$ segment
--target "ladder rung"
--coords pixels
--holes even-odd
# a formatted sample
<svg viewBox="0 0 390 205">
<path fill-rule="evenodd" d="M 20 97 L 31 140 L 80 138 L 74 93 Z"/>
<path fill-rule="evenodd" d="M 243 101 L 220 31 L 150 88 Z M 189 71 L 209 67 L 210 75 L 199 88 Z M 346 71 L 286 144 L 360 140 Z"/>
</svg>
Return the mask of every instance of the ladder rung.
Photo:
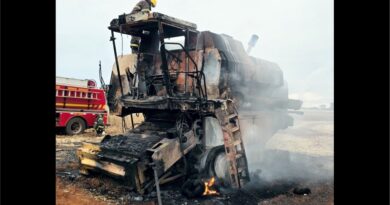
<svg viewBox="0 0 390 205">
<path fill-rule="evenodd" d="M 233 119 L 231 118 L 237 117 L 237 114 L 232 114 L 228 116 L 228 119 Z"/>
<path fill-rule="evenodd" d="M 241 144 L 241 140 L 236 140 L 230 144 L 233 146 L 235 146 Z"/>
<path fill-rule="evenodd" d="M 97 98 L 92 98 L 80 97 L 66 96 L 60 96 L 58 97 L 71 98 L 80 99 L 84 99 L 89 100 L 87 99 L 94 100 L 99 99 Z"/>
<path fill-rule="evenodd" d="M 232 129 L 231 127 L 231 132 L 235 132 L 239 130 L 239 127 L 233 127 Z"/>
<path fill-rule="evenodd" d="M 243 150 L 239 150 L 241 151 L 236 151 L 236 154 L 243 154 Z"/>
<path fill-rule="evenodd" d="M 241 167 L 237 169 L 238 173 L 240 173 L 246 170 L 247 169 L 245 169 Z"/>
</svg>

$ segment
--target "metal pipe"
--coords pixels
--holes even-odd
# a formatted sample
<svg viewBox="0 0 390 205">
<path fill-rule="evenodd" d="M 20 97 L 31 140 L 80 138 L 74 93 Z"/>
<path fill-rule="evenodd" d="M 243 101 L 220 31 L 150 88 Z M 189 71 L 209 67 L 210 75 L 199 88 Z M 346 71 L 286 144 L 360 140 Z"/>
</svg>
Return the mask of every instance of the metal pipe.
<svg viewBox="0 0 390 205">
<path fill-rule="evenodd" d="M 165 38 L 164 35 L 163 25 L 161 21 L 160 20 L 158 24 L 159 28 L 159 36 L 161 45 L 160 49 L 161 59 L 162 62 L 161 67 L 163 75 L 164 84 L 167 91 L 168 96 L 172 96 L 170 81 L 170 79 L 167 62 L 165 49 L 164 38 Z"/>
<path fill-rule="evenodd" d="M 133 115 L 131 113 L 130 115 L 131 117 L 132 129 L 134 129 Z"/>
<path fill-rule="evenodd" d="M 254 33 L 251 37 L 250 42 L 249 40 L 247 52 L 249 54 L 254 46 L 255 46 L 259 38 L 259 36 L 255 34 Z"/>
<path fill-rule="evenodd" d="M 161 205 L 162 205 L 161 194 L 159 185 L 159 181 L 158 177 L 157 168 L 155 163 L 153 163 L 151 164 L 154 172 L 155 183 L 157 195 L 158 200 L 158 204 Z"/>
<path fill-rule="evenodd" d="M 189 68 L 189 58 L 190 57 L 186 56 L 186 60 L 185 65 L 186 63 L 185 70 L 185 79 L 184 92 L 186 95 L 187 91 L 187 83 Z M 185 39 L 186 37 L 185 47 L 188 54 L 189 40 L 189 30 L 186 30 L 186 36 Z"/>
<path fill-rule="evenodd" d="M 134 93 L 132 90 L 133 98 L 133 99 L 138 98 L 140 90 L 139 92 L 139 84 L 140 86 L 139 77 L 140 77 L 139 72 L 139 67 L 138 67 L 140 63 L 139 64 L 140 60 L 140 56 L 141 55 L 137 54 L 137 63 L 135 67 L 135 72 L 136 70 L 134 77 L 134 82 L 133 87 L 136 87 L 136 92 L 134 89 Z"/>
<path fill-rule="evenodd" d="M 120 86 L 121 90 L 122 97 L 124 95 L 122 83 L 120 71 L 118 61 L 116 47 L 115 42 L 114 31 L 111 31 L 111 35 L 112 33 L 110 40 L 111 41 L 113 42 L 113 47 L 114 51 L 115 59 L 117 70 L 119 81 Z"/>
</svg>

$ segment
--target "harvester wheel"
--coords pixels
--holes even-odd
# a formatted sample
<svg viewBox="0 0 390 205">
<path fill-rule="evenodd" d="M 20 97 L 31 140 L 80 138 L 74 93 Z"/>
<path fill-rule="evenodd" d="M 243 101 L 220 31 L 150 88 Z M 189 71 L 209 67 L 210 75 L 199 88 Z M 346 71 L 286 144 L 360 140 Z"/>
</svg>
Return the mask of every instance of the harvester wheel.
<svg viewBox="0 0 390 205">
<path fill-rule="evenodd" d="M 66 128 L 66 133 L 69 135 L 75 135 L 83 133 L 86 127 L 86 125 L 83 119 L 76 117 L 77 118 L 72 118 L 72 119 L 68 121 Z"/>
<path fill-rule="evenodd" d="M 209 177 L 216 177 L 217 180 L 222 184 L 229 184 L 230 182 L 228 171 L 228 161 L 226 160 L 225 149 L 223 145 L 214 148 L 210 151 L 209 156 L 208 156 L 206 161 L 207 165 L 206 169 Z"/>
</svg>

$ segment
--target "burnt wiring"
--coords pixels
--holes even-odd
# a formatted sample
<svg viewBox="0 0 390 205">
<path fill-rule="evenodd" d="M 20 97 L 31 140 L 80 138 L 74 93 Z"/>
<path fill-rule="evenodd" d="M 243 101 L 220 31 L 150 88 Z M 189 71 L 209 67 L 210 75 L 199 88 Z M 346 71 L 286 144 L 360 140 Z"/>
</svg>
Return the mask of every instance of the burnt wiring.
<svg viewBox="0 0 390 205">
<path fill-rule="evenodd" d="M 184 152 L 183 147 L 183 136 L 182 138 L 183 132 L 183 125 L 187 125 L 187 128 L 188 128 L 185 117 L 184 113 L 181 113 L 176 122 L 176 129 L 178 130 L 179 144 L 180 150 L 183 157 L 184 167 L 184 176 L 187 176 L 187 170 L 188 168 L 187 159 Z"/>
</svg>

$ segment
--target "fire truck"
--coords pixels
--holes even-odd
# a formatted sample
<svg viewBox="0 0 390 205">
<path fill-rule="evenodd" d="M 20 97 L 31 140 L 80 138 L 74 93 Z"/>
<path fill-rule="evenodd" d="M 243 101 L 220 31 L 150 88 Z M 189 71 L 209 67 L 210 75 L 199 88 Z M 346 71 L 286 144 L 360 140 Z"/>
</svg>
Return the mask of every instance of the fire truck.
<svg viewBox="0 0 390 205">
<path fill-rule="evenodd" d="M 97 87 L 96 81 L 92 80 L 83 80 L 71 78 L 56 77 L 56 127 L 65 129 L 66 134 L 71 135 L 79 134 L 84 132 L 84 130 L 93 126 L 96 119 L 99 114 L 103 115 L 104 124 L 107 124 L 107 119 L 109 110 L 106 102 L 106 96 L 104 90 Z"/>
</svg>

